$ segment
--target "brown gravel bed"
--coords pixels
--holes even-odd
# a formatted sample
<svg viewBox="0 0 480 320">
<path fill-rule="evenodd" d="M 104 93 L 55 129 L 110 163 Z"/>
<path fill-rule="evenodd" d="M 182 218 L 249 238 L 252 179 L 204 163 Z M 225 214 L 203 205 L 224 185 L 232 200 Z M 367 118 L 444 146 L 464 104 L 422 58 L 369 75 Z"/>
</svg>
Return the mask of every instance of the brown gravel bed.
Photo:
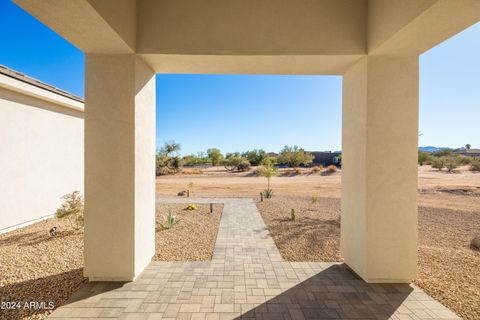
<svg viewBox="0 0 480 320">
<path fill-rule="evenodd" d="M 25 319 L 45 319 L 53 310 L 36 310 L 32 308 L 23 308 L 25 302 L 53 302 L 55 308 L 60 306 L 87 280 L 83 275 L 83 230 L 74 231 L 66 220 L 50 219 L 0 235 L 0 302 L 21 302 L 22 308 L 0 310 L 0 320 Z M 154 260 L 211 260 L 223 206 L 216 204 L 214 208 L 214 213 L 210 214 L 208 205 L 199 205 L 197 211 L 183 211 L 184 205 L 157 205 L 157 220 L 163 222 L 162 214 L 170 208 L 181 221 L 171 230 L 162 230 L 157 226 L 156 253 Z M 52 226 L 57 226 L 58 230 L 56 237 L 51 237 L 48 232 Z"/>
<path fill-rule="evenodd" d="M 288 261 L 342 261 L 339 253 L 340 235 L 340 200 L 333 198 L 319 198 L 318 203 L 312 203 L 311 198 L 298 196 L 279 196 L 263 202 L 257 202 L 257 205 L 268 228 L 283 258 Z M 290 221 L 290 212 L 293 207 L 296 212 L 296 221 Z"/>
<path fill-rule="evenodd" d="M 83 230 L 73 231 L 68 222 L 50 219 L 4 234 L 0 236 L 0 301 L 5 302 L 18 302 L 22 303 L 22 308 L 0 310 L 0 319 L 10 320 L 15 319 L 43 319 L 52 311 L 48 310 L 36 310 L 32 308 L 23 308 L 25 302 L 52 302 L 56 308 L 61 305 L 87 280 L 83 276 Z M 48 232 L 52 226 L 57 226 L 58 230 L 57 236 L 51 237 Z"/>
<path fill-rule="evenodd" d="M 160 261 L 209 261 L 212 257 L 218 231 L 223 205 L 215 204 L 213 208 L 213 213 L 210 213 L 208 205 L 203 204 L 197 205 L 197 210 L 189 211 L 184 209 L 187 205 L 175 204 L 161 204 L 157 205 L 156 216 L 157 221 L 156 244 L 156 253 L 153 260 Z M 164 216 L 170 209 L 179 221 L 172 229 L 162 229 L 158 222 L 163 223 Z"/>
<path fill-rule="evenodd" d="M 419 245 L 418 278 L 414 283 L 465 319 L 472 320 L 480 319 L 480 252 L 470 249 L 470 241 L 480 230 L 480 212 L 464 211 L 441 208 L 419 207 Z M 292 196 L 277 196 L 272 199 L 256 203 L 271 233 L 278 248 L 284 259 L 291 261 L 341 261 L 339 250 L 340 226 L 340 199 L 334 198 L 319 198 L 319 203 L 313 204 L 310 197 Z M 289 221 L 291 207 L 296 209 L 296 222 Z"/>
</svg>

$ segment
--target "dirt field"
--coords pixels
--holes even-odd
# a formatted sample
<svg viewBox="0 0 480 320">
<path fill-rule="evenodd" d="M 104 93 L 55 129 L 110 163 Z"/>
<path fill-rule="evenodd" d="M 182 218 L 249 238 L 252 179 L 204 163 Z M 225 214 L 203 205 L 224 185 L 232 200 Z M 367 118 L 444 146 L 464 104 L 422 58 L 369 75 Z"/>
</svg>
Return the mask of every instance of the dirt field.
<svg viewBox="0 0 480 320">
<path fill-rule="evenodd" d="M 156 241 L 156 253 L 153 260 L 162 261 L 209 261 L 212 257 L 218 231 L 223 205 L 215 204 L 212 213 L 209 212 L 209 205 L 197 205 L 197 210 L 189 211 L 185 210 L 186 205 L 172 204 L 157 204 L 156 215 L 157 224 Z M 170 209 L 179 221 L 172 229 L 164 229 L 157 223 L 163 223 L 164 216 Z"/>
<path fill-rule="evenodd" d="M 452 174 L 433 170 L 428 166 L 419 167 L 418 195 L 419 213 L 419 248 L 418 277 L 416 284 L 466 319 L 480 319 L 480 252 L 472 250 L 469 246 L 470 240 L 476 235 L 480 235 L 480 174 L 471 172 L 463 168 Z M 340 172 L 329 175 L 313 174 L 306 170 L 304 174 L 288 175 L 272 178 L 273 198 L 257 205 L 284 259 L 292 261 L 341 261 L 339 250 L 341 177 Z M 193 183 L 192 194 L 198 196 L 251 197 L 259 201 L 259 194 L 266 186 L 266 179 L 247 173 L 229 173 L 221 168 L 212 168 L 202 174 L 169 176 L 157 178 L 157 195 L 173 195 L 182 190 L 188 189 L 188 184 Z M 291 207 L 296 209 L 296 222 L 289 221 Z M 318 197 L 318 202 L 312 204 L 312 197 Z"/>
</svg>

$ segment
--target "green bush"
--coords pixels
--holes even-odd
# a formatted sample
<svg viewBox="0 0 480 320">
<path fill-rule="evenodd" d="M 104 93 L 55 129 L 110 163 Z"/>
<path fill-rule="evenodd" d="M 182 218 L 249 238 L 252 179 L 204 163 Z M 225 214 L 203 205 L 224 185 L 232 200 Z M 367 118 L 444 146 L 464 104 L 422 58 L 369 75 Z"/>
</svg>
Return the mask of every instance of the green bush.
<svg viewBox="0 0 480 320">
<path fill-rule="evenodd" d="M 290 146 L 285 146 L 280 153 L 279 158 L 279 162 L 286 164 L 291 167 L 295 168 L 301 165 L 307 165 L 313 162 L 313 157 L 310 153 L 306 152 L 302 149 L 297 146 L 289 147 Z"/>
<path fill-rule="evenodd" d="M 471 171 L 475 171 L 480 172 L 480 159 L 473 159 L 470 164 L 470 169 Z"/>
<path fill-rule="evenodd" d="M 460 165 L 460 161 L 459 157 L 453 156 L 448 156 L 444 157 L 444 164 L 448 172 L 450 173 L 454 171 L 454 169 L 458 168 Z"/>
<path fill-rule="evenodd" d="M 432 158 L 431 154 L 427 152 L 419 151 L 418 154 L 418 164 L 421 166 L 425 164 L 430 164 L 432 160 Z"/>
<path fill-rule="evenodd" d="M 207 154 L 212 164 L 212 166 L 217 166 L 223 163 L 224 159 L 224 157 L 220 150 L 216 148 L 212 148 L 207 150 Z"/>
<path fill-rule="evenodd" d="M 290 218 L 291 221 L 295 221 L 296 217 L 296 214 L 295 209 L 291 209 Z"/>
<path fill-rule="evenodd" d="M 438 169 L 440 172 L 445 166 L 445 165 L 443 157 L 434 157 L 432 160 L 431 164 L 432 168 Z"/>
<path fill-rule="evenodd" d="M 247 159 L 252 166 L 257 166 L 263 164 L 264 161 L 269 158 L 267 154 L 264 150 L 260 149 L 253 149 L 255 150 L 250 150 L 242 153 L 242 157 Z"/>
<path fill-rule="evenodd" d="M 237 171 L 244 172 L 249 171 L 251 166 L 250 162 L 249 161 L 245 159 L 241 159 L 241 160 L 237 165 L 236 167 Z"/>
</svg>

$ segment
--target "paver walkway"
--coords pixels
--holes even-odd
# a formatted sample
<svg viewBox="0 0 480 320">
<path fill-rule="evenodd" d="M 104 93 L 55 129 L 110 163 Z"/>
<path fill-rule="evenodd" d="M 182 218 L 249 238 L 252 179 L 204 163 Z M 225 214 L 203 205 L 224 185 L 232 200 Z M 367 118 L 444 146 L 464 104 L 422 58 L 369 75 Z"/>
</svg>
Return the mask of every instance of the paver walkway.
<svg viewBox="0 0 480 320">
<path fill-rule="evenodd" d="M 455 314 L 413 285 L 399 284 L 367 284 L 342 263 L 285 262 L 282 258 L 253 201 L 249 199 L 200 199 L 164 198 L 157 202 L 182 203 L 225 203 L 212 262 L 152 262 L 134 283 L 89 283 L 73 296 L 69 303 L 55 311 L 50 317 L 72 319 L 85 318 L 153 319 L 357 319 L 459 319 Z"/>
</svg>

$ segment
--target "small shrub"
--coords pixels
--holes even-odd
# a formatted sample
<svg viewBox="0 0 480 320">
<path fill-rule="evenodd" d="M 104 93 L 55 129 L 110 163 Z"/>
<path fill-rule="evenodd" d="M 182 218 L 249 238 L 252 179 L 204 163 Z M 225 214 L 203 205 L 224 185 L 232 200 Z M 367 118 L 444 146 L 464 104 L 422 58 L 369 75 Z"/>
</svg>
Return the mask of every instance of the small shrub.
<svg viewBox="0 0 480 320">
<path fill-rule="evenodd" d="M 291 211 L 290 215 L 290 219 L 291 221 L 295 221 L 296 217 L 295 209 L 292 208 Z"/>
<path fill-rule="evenodd" d="M 312 169 L 312 173 L 317 173 L 322 171 L 323 167 L 321 166 L 314 166 Z"/>
<path fill-rule="evenodd" d="M 187 196 L 190 197 L 190 193 L 194 194 L 193 193 L 194 184 L 195 183 L 191 182 L 189 184 L 188 182 Z"/>
<path fill-rule="evenodd" d="M 157 166 L 156 171 L 156 175 L 159 176 L 164 175 L 168 175 L 173 173 L 173 170 L 165 166 Z"/>
<path fill-rule="evenodd" d="M 472 160 L 470 164 L 470 170 L 473 171 L 480 172 L 480 159 L 474 159 L 476 160 Z"/>
<path fill-rule="evenodd" d="M 251 166 L 250 162 L 247 160 L 242 158 L 236 167 L 237 171 L 244 172 L 249 171 Z"/>
<path fill-rule="evenodd" d="M 328 173 L 335 173 L 337 171 L 337 167 L 334 165 L 329 165 L 326 170 Z"/>
<path fill-rule="evenodd" d="M 442 157 L 436 157 L 432 159 L 432 165 L 431 163 L 432 168 L 438 169 L 440 171 L 445 167 L 444 158 Z"/>
<path fill-rule="evenodd" d="M 421 166 L 425 164 L 427 164 L 431 163 L 432 158 L 431 154 L 426 152 L 420 151 L 418 153 L 418 164 Z"/>
<path fill-rule="evenodd" d="M 318 204 L 319 198 L 315 196 L 312 196 L 311 199 L 311 204 L 316 204 L 317 202 Z"/>
<path fill-rule="evenodd" d="M 458 158 L 453 156 L 448 156 L 450 157 L 445 157 L 444 162 L 445 167 L 446 167 L 448 172 L 450 173 L 454 171 L 454 169 L 458 168 L 460 164 L 460 162 Z"/>
<path fill-rule="evenodd" d="M 184 209 L 187 210 L 191 210 L 189 211 L 197 210 L 197 206 L 194 204 L 188 204 L 186 208 Z"/>
<path fill-rule="evenodd" d="M 460 156 L 459 158 L 458 156 L 459 164 L 463 166 L 463 165 L 467 165 L 471 164 L 472 161 L 474 161 L 474 158 L 466 156 Z"/>
<path fill-rule="evenodd" d="M 67 218 L 74 229 L 77 230 L 83 225 L 84 219 L 84 203 L 79 191 L 75 191 L 70 194 L 67 194 L 62 197 L 65 201 L 61 206 L 61 207 L 56 210 L 55 215 L 57 219 Z"/>
<path fill-rule="evenodd" d="M 271 189 L 265 189 L 262 193 L 263 197 L 267 199 L 269 199 L 273 197 L 273 190 Z"/>
<path fill-rule="evenodd" d="M 173 214 L 171 210 L 168 210 L 168 212 L 165 216 L 164 214 L 164 223 L 162 224 L 161 225 L 163 229 L 169 229 L 179 222 L 180 221 L 175 219 L 177 218 Z"/>
<path fill-rule="evenodd" d="M 189 168 L 187 169 L 183 168 L 181 172 L 183 174 L 188 175 L 203 174 L 203 170 L 199 168 Z"/>
</svg>

